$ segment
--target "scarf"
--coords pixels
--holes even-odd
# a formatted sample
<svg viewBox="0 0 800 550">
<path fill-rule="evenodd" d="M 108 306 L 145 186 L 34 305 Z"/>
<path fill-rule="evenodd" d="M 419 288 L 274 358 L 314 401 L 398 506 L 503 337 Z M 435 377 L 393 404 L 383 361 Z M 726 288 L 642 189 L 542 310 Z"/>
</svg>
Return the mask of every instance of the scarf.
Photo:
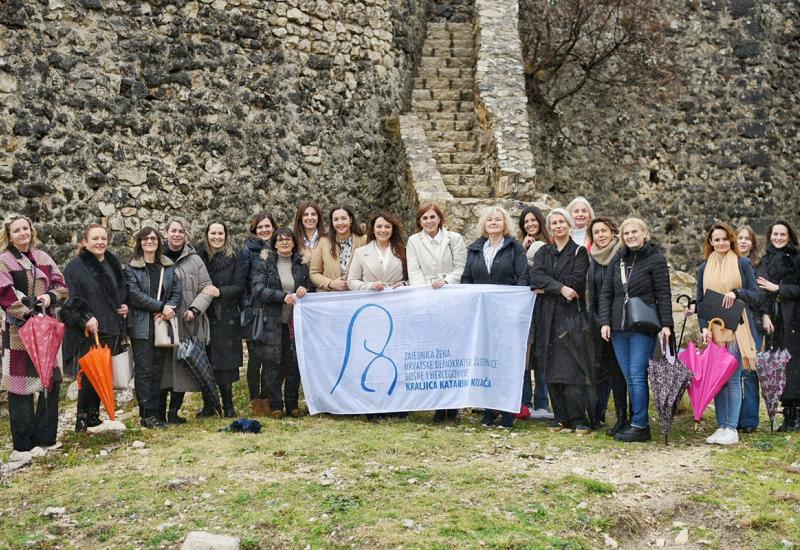
<svg viewBox="0 0 800 550">
<path fill-rule="evenodd" d="M 723 294 L 742 287 L 742 279 L 738 263 L 738 255 L 730 250 L 725 256 L 721 256 L 715 252 L 709 256 L 703 275 L 703 290 L 713 290 Z M 710 323 L 708 328 L 711 332 L 713 341 L 718 344 L 728 343 L 735 339 L 742 358 L 745 370 L 754 370 L 756 357 L 755 343 L 750 329 L 747 309 L 742 313 L 743 323 L 739 324 L 735 332 L 730 329 L 724 328 L 716 323 Z"/>
<path fill-rule="evenodd" d="M 796 251 L 790 244 L 779 249 L 770 243 L 767 248 L 766 253 L 762 261 L 766 266 L 767 279 L 774 283 L 779 284 L 783 278 L 791 274 L 794 269 L 794 258 Z"/>
<path fill-rule="evenodd" d="M 619 238 L 615 238 L 604 248 L 600 248 L 594 245 L 590 253 L 593 260 L 600 265 L 604 266 L 608 266 L 617 253 L 620 247 L 620 243 Z"/>
</svg>

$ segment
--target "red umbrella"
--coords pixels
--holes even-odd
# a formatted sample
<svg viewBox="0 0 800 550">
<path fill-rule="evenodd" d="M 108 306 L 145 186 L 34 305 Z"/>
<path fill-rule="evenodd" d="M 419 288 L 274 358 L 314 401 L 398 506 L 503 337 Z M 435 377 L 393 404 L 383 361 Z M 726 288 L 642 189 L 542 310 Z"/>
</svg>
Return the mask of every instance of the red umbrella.
<svg viewBox="0 0 800 550">
<path fill-rule="evenodd" d="M 678 357 L 693 374 L 687 390 L 694 413 L 695 430 L 707 406 L 738 368 L 738 363 L 736 359 L 727 349 L 712 342 L 704 349 L 698 353 L 694 343 L 690 342 L 685 350 L 679 352 Z"/>
<path fill-rule="evenodd" d="M 42 382 L 45 392 L 52 390 L 52 374 L 57 361 L 57 357 L 62 343 L 65 330 L 65 325 L 54 318 L 41 313 L 32 315 L 29 319 L 18 331 L 19 336 Z"/>
</svg>

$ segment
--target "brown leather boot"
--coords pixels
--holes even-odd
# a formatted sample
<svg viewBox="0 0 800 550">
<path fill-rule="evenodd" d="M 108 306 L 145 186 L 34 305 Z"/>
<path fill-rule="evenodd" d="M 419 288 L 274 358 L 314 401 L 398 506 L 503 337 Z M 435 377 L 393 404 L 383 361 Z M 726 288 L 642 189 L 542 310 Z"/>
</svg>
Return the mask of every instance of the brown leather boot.
<svg viewBox="0 0 800 550">
<path fill-rule="evenodd" d="M 251 412 L 252 416 L 258 417 L 269 416 L 270 412 L 269 402 L 265 399 L 252 399 L 251 402 Z"/>
</svg>

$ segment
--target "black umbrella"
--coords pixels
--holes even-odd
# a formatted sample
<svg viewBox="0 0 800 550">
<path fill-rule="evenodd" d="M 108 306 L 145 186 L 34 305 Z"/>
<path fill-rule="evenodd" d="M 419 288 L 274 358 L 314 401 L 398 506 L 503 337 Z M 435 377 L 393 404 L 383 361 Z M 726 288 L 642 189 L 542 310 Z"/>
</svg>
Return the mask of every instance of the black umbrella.
<svg viewBox="0 0 800 550">
<path fill-rule="evenodd" d="M 559 326 L 557 336 L 564 344 L 568 352 L 581 368 L 585 377 L 584 385 L 589 419 L 594 424 L 597 397 L 595 387 L 596 381 L 597 363 L 599 355 L 597 336 L 594 325 L 583 311 L 582 304 L 578 299 L 576 314 L 565 318 Z"/>
<path fill-rule="evenodd" d="M 648 377 L 651 385 L 660 422 L 663 430 L 665 445 L 668 445 L 668 437 L 678 405 L 687 387 L 692 376 L 692 372 L 676 357 L 675 343 L 674 336 L 670 336 L 668 347 L 658 361 L 650 360 L 648 370 Z"/>
<path fill-rule="evenodd" d="M 222 408 L 220 402 L 220 396 L 216 384 L 212 368 L 206 352 L 205 345 L 197 336 L 197 332 L 200 320 L 195 320 L 193 334 L 182 339 L 177 350 L 177 358 L 183 362 L 196 378 L 203 394 L 204 402 L 209 403 L 213 403 L 215 411 L 222 417 Z"/>
</svg>

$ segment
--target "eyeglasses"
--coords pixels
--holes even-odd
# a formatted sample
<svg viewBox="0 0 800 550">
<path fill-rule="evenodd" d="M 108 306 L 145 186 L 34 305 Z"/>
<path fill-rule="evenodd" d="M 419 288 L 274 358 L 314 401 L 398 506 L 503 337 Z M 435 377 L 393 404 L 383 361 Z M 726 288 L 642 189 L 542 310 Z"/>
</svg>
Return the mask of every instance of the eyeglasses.
<svg viewBox="0 0 800 550">
<path fill-rule="evenodd" d="M 141 240 L 141 242 L 158 242 L 158 237 L 154 236 L 146 236 L 148 237 L 143 237 Z"/>
<path fill-rule="evenodd" d="M 276 242 L 283 243 L 293 243 L 293 239 L 289 237 L 280 237 L 276 239 Z"/>
</svg>

